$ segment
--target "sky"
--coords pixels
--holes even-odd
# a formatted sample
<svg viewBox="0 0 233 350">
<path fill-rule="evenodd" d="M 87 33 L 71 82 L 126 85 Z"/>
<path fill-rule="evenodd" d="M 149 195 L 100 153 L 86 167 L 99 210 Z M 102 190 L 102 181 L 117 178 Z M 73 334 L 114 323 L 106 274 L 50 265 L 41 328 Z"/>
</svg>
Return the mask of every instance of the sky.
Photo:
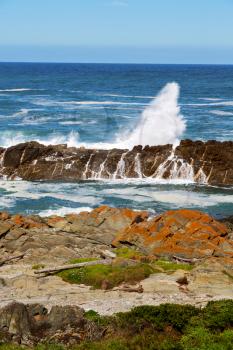
<svg viewBox="0 0 233 350">
<path fill-rule="evenodd" d="M 0 61 L 30 61 L 60 62 L 159 63 L 216 63 L 233 64 L 233 0 L 0 0 Z"/>
</svg>

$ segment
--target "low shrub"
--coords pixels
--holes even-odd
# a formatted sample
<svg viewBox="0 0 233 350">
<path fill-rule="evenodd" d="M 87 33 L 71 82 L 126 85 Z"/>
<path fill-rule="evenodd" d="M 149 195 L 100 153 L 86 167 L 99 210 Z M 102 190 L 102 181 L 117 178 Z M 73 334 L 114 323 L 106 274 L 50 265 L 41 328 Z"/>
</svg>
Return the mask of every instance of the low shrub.
<svg viewBox="0 0 233 350">
<path fill-rule="evenodd" d="M 211 301 L 207 304 L 205 308 L 203 308 L 199 316 L 194 318 L 190 320 L 189 327 L 193 328 L 201 325 L 204 327 L 209 329 L 213 331 L 221 331 L 228 328 L 233 328 L 233 300 L 222 300 L 218 301 Z"/>
<path fill-rule="evenodd" d="M 188 333 L 182 337 L 180 343 L 183 350 L 233 350 L 233 330 L 226 330 L 222 333 L 218 334 L 212 333 L 204 327 L 197 327 L 193 329 L 190 329 Z"/>
<path fill-rule="evenodd" d="M 200 313 L 200 310 L 190 305 L 164 304 L 157 306 L 142 306 L 136 307 L 130 311 L 125 313 L 118 313 L 117 317 L 119 321 L 119 325 L 122 327 L 131 326 L 139 330 L 152 326 L 158 330 L 163 330 L 166 326 L 171 326 L 178 331 L 183 331 L 187 325 L 191 317 L 196 316 Z"/>
</svg>

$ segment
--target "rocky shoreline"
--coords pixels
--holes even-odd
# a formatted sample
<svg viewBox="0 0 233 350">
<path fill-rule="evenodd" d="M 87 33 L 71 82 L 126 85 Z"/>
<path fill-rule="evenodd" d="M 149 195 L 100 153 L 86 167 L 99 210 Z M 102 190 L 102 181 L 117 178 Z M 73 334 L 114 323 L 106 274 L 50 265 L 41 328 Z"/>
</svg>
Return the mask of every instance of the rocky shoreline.
<svg viewBox="0 0 233 350">
<path fill-rule="evenodd" d="M 6 212 L 0 212 L 0 334 L 4 335 L 3 339 L 28 345 L 47 339 L 68 344 L 87 340 L 92 342 L 101 338 L 101 330 L 83 316 L 85 311 L 94 310 L 101 315 L 110 315 L 120 312 L 126 312 L 137 306 L 150 305 L 159 305 L 169 303 L 184 305 L 204 306 L 210 301 L 225 299 L 233 299 L 233 235 L 232 218 L 220 222 L 202 212 L 187 209 L 170 211 L 154 217 L 145 211 L 135 211 L 125 208 L 113 208 L 102 206 L 91 211 L 78 214 L 70 214 L 63 217 L 55 216 L 48 217 L 12 215 Z M 50 269 L 74 261 L 85 261 L 103 259 L 106 251 L 112 258 L 111 266 L 117 266 L 117 272 L 134 265 L 136 270 L 143 266 L 155 269 L 142 280 L 136 275 L 136 282 L 118 283 L 111 288 L 107 276 L 99 288 L 92 288 L 86 284 L 66 281 L 61 275 L 37 273 L 44 268 Z M 21 326 L 25 330 L 20 333 Z M 124 255 L 117 255 L 121 251 Z"/>
<path fill-rule="evenodd" d="M 213 185 L 233 185 L 233 141 L 228 141 L 224 142 L 212 141 L 203 142 L 199 141 L 184 140 L 175 148 L 171 145 L 158 146 L 148 147 L 136 146 L 131 150 L 116 149 L 106 150 L 91 149 L 68 147 L 65 145 L 54 145 L 46 146 L 37 142 L 29 142 L 10 147 L 6 149 L 0 148 L 0 175 L 10 179 L 20 178 L 24 180 L 59 180 L 66 181 L 110 179 L 139 178 L 150 178 L 175 180 L 180 179 L 200 183 L 205 183 Z"/>
<path fill-rule="evenodd" d="M 83 212 L 79 214 L 70 214 L 63 217 L 53 216 L 46 218 L 35 216 L 24 217 L 19 215 L 11 215 L 5 212 L 0 213 L 0 256 L 1 306 L 5 305 L 12 301 L 17 301 L 25 303 L 42 303 L 47 306 L 72 304 L 81 305 L 86 309 L 92 308 L 103 314 L 108 314 L 129 309 L 136 305 L 149 304 L 157 304 L 168 301 L 180 303 L 203 304 L 209 300 L 221 298 L 233 298 L 232 278 L 233 258 L 233 232 L 231 222 L 218 222 L 208 215 L 197 211 L 189 210 L 180 210 L 170 211 L 158 216 L 150 217 L 146 211 L 141 212 L 128 209 L 113 208 L 102 206 L 90 212 Z M 159 273 L 153 274 L 141 282 L 144 292 L 140 295 L 119 290 L 109 290 L 107 295 L 104 290 L 92 290 L 87 285 L 71 285 L 55 275 L 38 278 L 32 266 L 44 266 L 48 267 L 62 265 L 73 259 L 80 259 L 91 258 L 102 259 L 104 250 L 115 252 L 119 247 L 129 249 L 146 258 L 192 264 L 194 268 L 190 271 L 175 270 L 169 275 L 162 269 Z M 181 290 L 176 282 L 177 278 L 185 276 L 190 280 L 187 293 Z"/>
</svg>

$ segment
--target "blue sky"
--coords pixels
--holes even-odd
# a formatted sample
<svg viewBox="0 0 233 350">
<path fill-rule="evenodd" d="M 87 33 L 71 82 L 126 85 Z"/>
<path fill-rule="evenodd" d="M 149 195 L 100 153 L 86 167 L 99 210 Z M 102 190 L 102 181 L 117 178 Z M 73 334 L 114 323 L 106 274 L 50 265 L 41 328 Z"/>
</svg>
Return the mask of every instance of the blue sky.
<svg viewBox="0 0 233 350">
<path fill-rule="evenodd" d="M 0 61 L 53 61 L 76 62 L 106 62 L 191 63 L 233 63 L 233 0 L 0 0 Z"/>
</svg>

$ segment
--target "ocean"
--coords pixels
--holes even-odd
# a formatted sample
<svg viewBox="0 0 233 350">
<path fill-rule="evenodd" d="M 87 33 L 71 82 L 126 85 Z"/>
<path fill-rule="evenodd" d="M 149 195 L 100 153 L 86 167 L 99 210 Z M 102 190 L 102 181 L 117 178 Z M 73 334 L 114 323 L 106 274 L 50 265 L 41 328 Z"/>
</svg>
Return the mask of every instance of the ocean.
<svg viewBox="0 0 233 350">
<path fill-rule="evenodd" d="M 140 143 L 146 145 L 173 143 L 177 144 L 180 139 L 205 140 L 233 140 L 233 66 L 209 65 L 158 65 L 94 64 L 0 63 L 0 147 L 8 147 L 24 141 L 35 140 L 45 144 L 55 144 L 66 143 L 70 146 L 79 146 L 103 148 L 115 147 L 126 148 Z M 75 182 L 28 182 L 20 180 L 14 181 L 0 180 L 0 210 L 6 210 L 13 213 L 49 215 L 56 214 L 63 215 L 67 213 L 87 210 L 102 205 L 108 205 L 118 207 L 129 207 L 137 210 L 148 209 L 154 213 L 177 208 L 193 208 L 205 211 L 219 218 L 233 214 L 233 187 L 216 187 L 193 183 L 188 178 L 181 181 L 162 181 L 147 179 L 93 180 Z"/>
</svg>

